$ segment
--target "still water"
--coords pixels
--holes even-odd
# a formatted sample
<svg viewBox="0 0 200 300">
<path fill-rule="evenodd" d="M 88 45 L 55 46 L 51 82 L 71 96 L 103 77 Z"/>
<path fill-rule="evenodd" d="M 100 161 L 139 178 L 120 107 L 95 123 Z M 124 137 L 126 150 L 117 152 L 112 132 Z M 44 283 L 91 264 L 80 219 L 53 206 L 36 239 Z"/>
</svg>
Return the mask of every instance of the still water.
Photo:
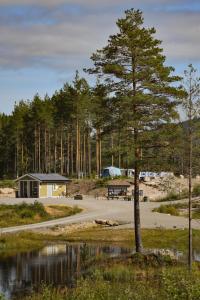
<svg viewBox="0 0 200 300">
<path fill-rule="evenodd" d="M 31 293 L 30 292 L 33 288 L 45 283 L 46 285 L 62 286 L 66 285 L 70 286 L 74 286 L 76 279 L 84 269 L 84 262 L 89 258 L 101 255 L 107 255 L 111 257 L 130 253 L 133 250 L 117 246 L 106 246 L 79 244 L 68 244 L 59 244 L 47 246 L 39 251 L 34 251 L 16 255 L 12 257 L 0 259 L 0 293 L 4 294 L 8 300 L 15 296 L 19 300 L 23 294 Z"/>
<path fill-rule="evenodd" d="M 28 294 L 36 287 L 43 284 L 58 286 L 68 286 L 72 287 L 75 285 L 77 277 L 84 271 L 84 262 L 90 258 L 101 255 L 106 255 L 110 257 L 115 257 L 131 253 L 134 251 L 129 248 L 112 245 L 106 245 L 88 244 L 82 243 L 78 244 L 60 243 L 61 244 L 50 245 L 45 247 L 39 251 L 33 251 L 20 254 L 7 258 L 0 258 L 0 293 L 4 294 L 8 300 L 9 299 L 16 297 L 15 299 L 21 299 L 22 295 Z M 186 259 L 186 255 L 178 251 L 174 250 L 170 252 L 178 259 Z M 194 258 L 196 261 L 200 261 L 200 253 L 194 251 Z"/>
</svg>

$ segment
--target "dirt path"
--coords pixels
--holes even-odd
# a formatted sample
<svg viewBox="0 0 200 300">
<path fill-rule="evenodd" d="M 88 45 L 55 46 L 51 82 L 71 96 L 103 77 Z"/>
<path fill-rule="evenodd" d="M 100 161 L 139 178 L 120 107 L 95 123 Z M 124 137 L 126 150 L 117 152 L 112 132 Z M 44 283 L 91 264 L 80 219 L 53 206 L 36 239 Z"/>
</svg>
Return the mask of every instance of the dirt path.
<svg viewBox="0 0 200 300">
<path fill-rule="evenodd" d="M 59 225 L 64 225 L 77 223 L 84 222 L 93 221 L 98 218 L 105 219 L 119 220 L 120 221 L 126 223 L 125 227 L 133 227 L 133 202 L 124 201 L 116 200 L 97 200 L 91 197 L 85 197 L 84 200 L 62 199 L 64 198 L 50 199 L 45 199 L 39 200 L 44 204 L 56 204 L 54 205 L 64 204 L 70 206 L 77 205 L 84 209 L 80 214 L 36 224 L 27 225 L 4 228 L 0 229 L 2 233 L 14 232 L 26 230 L 31 230 Z M 158 227 L 170 229 L 171 228 L 188 228 L 188 222 L 186 218 L 182 217 L 170 216 L 171 215 L 157 213 L 152 211 L 153 208 L 158 207 L 160 203 L 151 202 L 147 203 L 141 202 L 141 220 L 142 228 L 154 228 Z M 7 204 L 15 204 L 24 201 L 28 203 L 35 202 L 33 201 L 37 199 L 17 199 L 14 198 L 10 199 L 0 199 L 0 204 L 6 203 Z M 193 228 L 200 229 L 200 220 L 193 220 Z"/>
</svg>

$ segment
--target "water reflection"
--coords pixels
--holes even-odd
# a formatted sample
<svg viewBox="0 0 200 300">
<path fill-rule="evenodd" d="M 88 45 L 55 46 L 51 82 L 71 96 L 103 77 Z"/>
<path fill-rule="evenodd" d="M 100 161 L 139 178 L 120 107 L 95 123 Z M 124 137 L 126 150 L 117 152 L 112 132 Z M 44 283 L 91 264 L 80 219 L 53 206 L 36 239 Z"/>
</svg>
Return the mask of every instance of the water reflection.
<svg viewBox="0 0 200 300">
<path fill-rule="evenodd" d="M 21 254 L 5 259 L 0 259 L 0 292 L 4 294 L 8 299 L 14 296 L 19 300 L 23 294 L 29 293 L 32 289 L 44 283 L 48 285 L 61 286 L 74 286 L 77 278 L 84 269 L 84 262 L 90 258 L 102 255 L 107 255 L 110 257 L 114 257 L 124 255 L 132 252 L 132 249 L 130 249 L 113 245 L 100 245 L 92 244 L 88 245 L 83 243 L 79 244 L 68 244 L 58 244 L 45 247 L 39 251 L 34 251 Z M 187 260 L 187 255 L 176 250 L 147 249 L 145 253 L 151 253 L 169 255 L 180 260 Z M 200 261 L 200 253 L 194 250 L 194 258 L 196 261 Z"/>
<path fill-rule="evenodd" d="M 21 254 L 6 259 L 0 260 L 0 292 L 4 294 L 7 298 L 11 298 L 14 294 L 30 292 L 32 288 L 44 283 L 48 285 L 64 285 L 73 286 L 76 280 L 77 276 L 79 276 L 84 267 L 84 263 L 88 258 L 104 254 L 111 256 L 117 256 L 130 253 L 130 249 L 114 246 L 104 246 L 80 244 L 75 245 L 69 244 L 58 244 L 45 247 L 40 251 L 34 251 Z"/>
</svg>

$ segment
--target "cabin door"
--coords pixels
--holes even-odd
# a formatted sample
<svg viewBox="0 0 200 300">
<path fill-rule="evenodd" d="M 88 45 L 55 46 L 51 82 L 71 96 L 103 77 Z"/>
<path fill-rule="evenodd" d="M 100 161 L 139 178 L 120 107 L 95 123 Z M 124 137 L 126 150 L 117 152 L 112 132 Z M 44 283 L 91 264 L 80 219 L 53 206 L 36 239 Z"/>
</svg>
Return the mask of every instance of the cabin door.
<svg viewBox="0 0 200 300">
<path fill-rule="evenodd" d="M 20 181 L 20 197 L 23 198 L 27 198 L 28 196 L 28 186 L 27 181 Z"/>
<path fill-rule="evenodd" d="M 52 184 L 47 184 L 47 197 L 52 197 Z"/>
</svg>

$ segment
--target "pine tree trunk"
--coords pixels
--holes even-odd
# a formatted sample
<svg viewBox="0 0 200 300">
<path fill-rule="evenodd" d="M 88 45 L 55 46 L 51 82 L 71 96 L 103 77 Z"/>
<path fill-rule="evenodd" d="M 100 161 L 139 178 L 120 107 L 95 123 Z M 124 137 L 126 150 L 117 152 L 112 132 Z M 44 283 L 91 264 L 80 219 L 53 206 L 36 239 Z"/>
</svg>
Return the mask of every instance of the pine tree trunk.
<svg viewBox="0 0 200 300">
<path fill-rule="evenodd" d="M 35 142 L 34 145 L 35 143 L 34 148 L 34 171 L 37 172 L 37 129 L 35 125 L 34 135 L 35 139 Z"/>
<path fill-rule="evenodd" d="M 44 165 L 45 173 L 47 173 L 47 132 L 46 127 L 45 125 L 44 136 Z"/>
<path fill-rule="evenodd" d="M 21 147 L 21 174 L 25 173 L 24 172 L 24 150 L 23 139 L 23 135 L 22 133 Z"/>
<path fill-rule="evenodd" d="M 118 139 L 119 137 L 118 146 L 118 167 L 121 168 L 121 143 L 120 138 L 120 134 L 119 132 L 119 136 Z"/>
<path fill-rule="evenodd" d="M 188 259 L 189 265 L 189 269 L 191 272 L 192 268 L 192 260 L 193 262 L 192 255 L 192 247 L 193 249 L 192 242 L 192 134 L 190 130 L 189 137 L 189 221 L 189 255 Z"/>
<path fill-rule="evenodd" d="M 61 126 L 60 139 L 60 172 L 62 176 L 63 174 L 63 126 Z"/>
<path fill-rule="evenodd" d="M 80 145 L 79 130 L 79 122 L 77 118 L 76 131 L 76 170 L 77 178 L 79 178 L 80 174 Z"/>
<path fill-rule="evenodd" d="M 69 177 L 70 169 L 70 135 L 68 132 L 67 139 L 67 174 Z"/>
<path fill-rule="evenodd" d="M 40 127 L 39 125 L 38 132 L 38 170 L 40 174 L 41 171 L 41 136 Z"/>
<path fill-rule="evenodd" d="M 140 212 L 139 193 L 139 172 L 140 174 L 139 166 L 140 154 L 140 150 L 138 146 L 138 131 L 136 128 L 134 131 L 134 135 L 135 153 L 135 167 L 134 186 L 134 215 L 135 235 L 135 240 L 136 252 L 137 252 L 141 253 L 142 251 L 141 229 L 140 218 Z"/>
<path fill-rule="evenodd" d="M 81 142 L 81 139 L 79 139 L 79 143 L 80 155 L 80 176 L 82 179 L 83 167 L 83 155 L 82 146 L 83 146 Z M 79 136 L 80 138 L 80 135 Z"/>
<path fill-rule="evenodd" d="M 18 130 L 17 133 L 17 142 L 16 157 L 16 176 L 18 179 L 19 175 L 19 166 L 18 168 L 19 164 L 19 141 Z"/>
<path fill-rule="evenodd" d="M 57 170 L 57 131 L 55 131 L 55 137 L 54 152 L 54 171 L 56 174 Z"/>
<path fill-rule="evenodd" d="M 51 166 L 52 168 L 51 163 L 51 131 L 49 128 L 48 143 L 48 171 L 50 174 L 51 170 Z"/>
<path fill-rule="evenodd" d="M 189 142 L 189 182 L 188 186 L 189 190 L 189 204 L 188 202 L 189 208 L 189 216 L 188 220 L 189 224 L 189 234 L 188 239 L 189 237 L 188 245 L 189 249 L 188 254 L 188 261 L 189 271 L 193 270 L 192 269 L 192 260 L 193 262 L 192 251 L 193 246 L 192 243 L 192 153 L 193 147 L 192 142 L 193 144 L 192 129 L 192 109 L 193 105 L 192 104 L 191 94 L 190 92 L 189 109 L 189 138 L 188 136 Z M 192 90 L 191 83 L 191 79 L 190 82 L 190 91 Z"/>
<path fill-rule="evenodd" d="M 111 133 L 111 152 L 112 150 L 111 159 L 111 164 L 113 167 L 114 163 L 114 154 L 113 156 L 114 142 L 113 133 Z"/>
<path fill-rule="evenodd" d="M 102 164 L 102 144 L 101 135 L 101 131 L 100 129 L 99 138 L 99 176 L 101 176 Z"/>
<path fill-rule="evenodd" d="M 86 176 L 86 136 L 84 131 L 83 142 L 83 172 L 85 178 Z"/>
<path fill-rule="evenodd" d="M 99 175 L 99 129 L 97 129 L 96 132 L 96 173 L 98 177 Z"/>
<path fill-rule="evenodd" d="M 91 145 L 90 138 L 90 134 L 88 131 L 88 172 L 89 178 L 91 175 Z"/>
<path fill-rule="evenodd" d="M 71 174 L 73 177 L 74 173 L 74 150 L 73 147 L 74 149 L 73 144 L 73 138 L 71 135 Z"/>
</svg>

